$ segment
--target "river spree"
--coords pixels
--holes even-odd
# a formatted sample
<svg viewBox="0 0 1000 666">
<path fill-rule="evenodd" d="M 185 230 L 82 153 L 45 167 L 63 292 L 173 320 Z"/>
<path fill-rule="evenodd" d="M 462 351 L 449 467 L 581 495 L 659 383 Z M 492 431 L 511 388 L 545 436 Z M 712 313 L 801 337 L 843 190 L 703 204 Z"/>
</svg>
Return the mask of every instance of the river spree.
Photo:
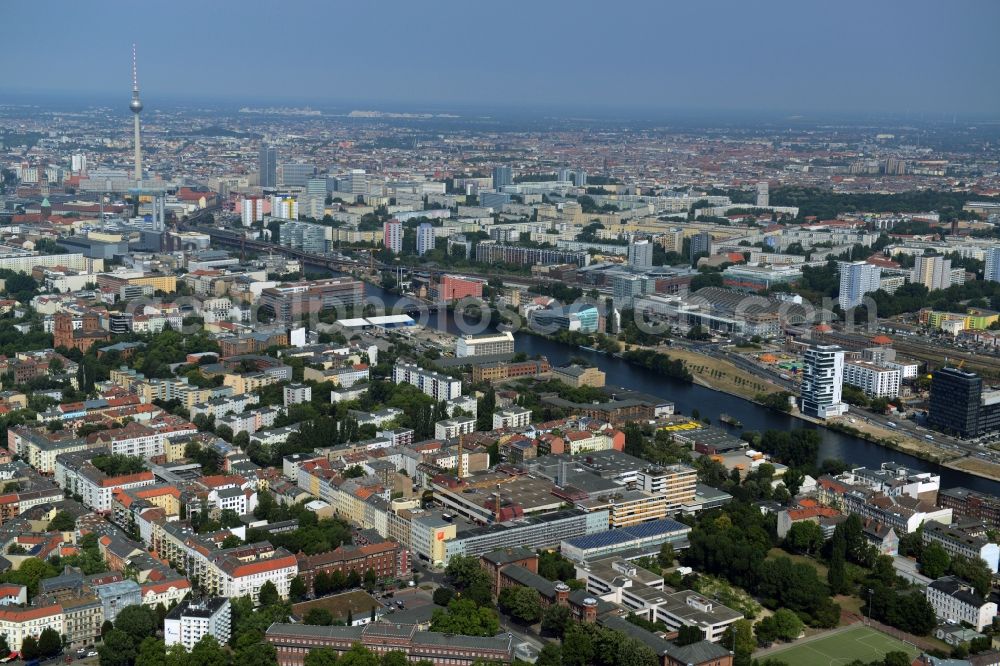
<svg viewBox="0 0 1000 666">
<path fill-rule="evenodd" d="M 1000 483 L 941 466 L 867 441 L 812 424 L 762 407 L 746 400 L 697 385 L 665 377 L 617 358 L 581 349 L 528 334 L 517 334 L 516 349 L 530 355 L 541 354 L 546 356 L 553 365 L 563 364 L 574 356 L 584 358 L 605 372 L 608 384 L 645 392 L 672 401 L 677 411 L 689 415 L 696 408 L 702 417 L 709 417 L 717 425 L 720 413 L 729 414 L 743 423 L 745 430 L 790 430 L 798 428 L 816 429 L 821 436 L 818 459 L 839 458 L 855 466 L 879 467 L 882 462 L 893 461 L 922 470 L 934 471 L 942 476 L 942 487 L 962 486 L 985 492 L 1000 493 Z"/>
<path fill-rule="evenodd" d="M 717 425 L 719 415 L 725 413 L 741 421 L 747 430 L 791 430 L 799 428 L 814 429 L 819 433 L 821 440 L 817 462 L 830 458 L 839 458 L 851 465 L 877 468 L 884 462 L 893 461 L 917 470 L 932 471 L 941 475 L 943 487 L 963 487 L 1000 495 L 1000 482 L 994 481 L 941 466 L 870 442 L 809 423 L 762 407 L 746 400 L 697 385 L 666 377 L 614 357 L 526 333 L 515 333 L 515 349 L 530 356 L 545 355 L 553 365 L 565 364 L 573 357 L 583 358 L 606 373 L 607 384 L 644 392 L 673 402 L 677 412 L 689 415 L 694 409 Z M 491 328 L 486 322 L 458 324 L 453 313 L 443 311 L 415 317 L 424 325 L 455 334 L 487 332 Z M 391 310 L 401 298 L 372 285 L 366 285 L 366 297 Z"/>
</svg>

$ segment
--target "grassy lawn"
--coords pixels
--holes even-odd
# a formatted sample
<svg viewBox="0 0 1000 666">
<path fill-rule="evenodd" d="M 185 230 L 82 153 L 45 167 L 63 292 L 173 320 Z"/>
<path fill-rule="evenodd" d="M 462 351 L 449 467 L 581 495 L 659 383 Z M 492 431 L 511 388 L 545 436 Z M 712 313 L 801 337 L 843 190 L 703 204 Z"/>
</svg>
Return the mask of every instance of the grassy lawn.
<svg viewBox="0 0 1000 666">
<path fill-rule="evenodd" d="M 841 606 L 842 609 L 856 614 L 862 616 L 866 615 L 867 611 L 867 602 L 856 596 L 840 595 L 834 596 L 834 602 Z"/>
<path fill-rule="evenodd" d="M 828 566 L 813 558 L 800 555 L 792 554 L 779 547 L 775 547 L 770 550 L 768 554 L 768 559 L 773 559 L 784 556 L 790 559 L 795 563 L 802 563 L 807 564 L 815 568 L 820 579 L 824 581 L 827 579 Z"/>
<path fill-rule="evenodd" d="M 912 658 L 920 654 L 918 649 L 867 627 L 859 625 L 827 636 L 794 644 L 787 648 L 768 654 L 768 657 L 784 662 L 791 666 L 839 666 L 857 659 L 866 662 L 883 658 L 886 653 L 893 651 L 904 651 Z"/>
<path fill-rule="evenodd" d="M 947 466 L 951 468 L 969 472 L 995 479 L 1000 478 L 1000 465 L 976 458 L 967 457 L 956 461 L 948 463 Z"/>
<path fill-rule="evenodd" d="M 680 360 L 684 361 L 691 373 L 710 387 L 750 398 L 761 393 L 769 394 L 781 390 L 779 387 L 737 367 L 729 361 L 684 349 L 672 347 L 666 349 L 658 350 Z"/>
</svg>

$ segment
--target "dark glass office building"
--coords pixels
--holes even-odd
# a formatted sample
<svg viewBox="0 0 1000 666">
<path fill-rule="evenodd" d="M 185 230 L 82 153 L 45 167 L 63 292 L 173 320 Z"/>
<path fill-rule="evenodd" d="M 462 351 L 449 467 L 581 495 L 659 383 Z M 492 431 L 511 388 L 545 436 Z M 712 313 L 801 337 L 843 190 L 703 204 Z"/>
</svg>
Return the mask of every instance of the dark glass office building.
<svg viewBox="0 0 1000 666">
<path fill-rule="evenodd" d="M 984 395 L 982 379 L 976 374 L 955 368 L 945 367 L 934 372 L 931 385 L 929 416 L 929 422 L 932 427 L 965 438 L 976 437 L 996 429 L 1000 418 L 1000 403 L 996 398 L 995 392 L 991 391 Z"/>
<path fill-rule="evenodd" d="M 277 152 L 274 146 L 262 144 L 259 153 L 259 162 L 258 166 L 259 172 L 259 186 L 267 188 L 274 188 L 277 184 Z"/>
</svg>

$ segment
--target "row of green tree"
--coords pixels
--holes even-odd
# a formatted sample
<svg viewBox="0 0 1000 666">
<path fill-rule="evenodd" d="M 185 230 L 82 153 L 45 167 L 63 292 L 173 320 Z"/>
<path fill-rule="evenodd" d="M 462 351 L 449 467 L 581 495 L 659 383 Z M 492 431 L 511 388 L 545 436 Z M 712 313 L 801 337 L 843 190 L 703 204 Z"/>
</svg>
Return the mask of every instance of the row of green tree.
<svg viewBox="0 0 1000 666">
<path fill-rule="evenodd" d="M 623 353 L 623 358 L 628 362 L 653 371 L 664 376 L 689 382 L 693 380 L 693 376 L 687 368 L 684 362 L 679 359 L 671 359 L 668 355 L 645 349 L 641 350 L 631 350 Z"/>
<path fill-rule="evenodd" d="M 777 206 L 798 206 L 800 217 L 815 216 L 822 220 L 834 219 L 839 213 L 860 211 L 871 212 L 916 212 L 937 211 L 961 217 L 960 210 L 973 197 L 970 193 L 932 190 L 916 190 L 891 194 L 871 193 L 838 193 L 828 189 L 791 185 L 786 185 L 772 190 L 770 194 L 770 204 Z M 976 199 L 990 198 L 976 195 Z"/>
</svg>

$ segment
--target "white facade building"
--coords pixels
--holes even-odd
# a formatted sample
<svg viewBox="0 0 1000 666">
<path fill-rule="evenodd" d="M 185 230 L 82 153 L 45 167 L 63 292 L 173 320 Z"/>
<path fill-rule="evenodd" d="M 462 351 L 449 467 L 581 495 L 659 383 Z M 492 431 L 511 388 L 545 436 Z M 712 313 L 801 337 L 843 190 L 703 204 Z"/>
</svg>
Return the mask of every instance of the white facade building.
<svg viewBox="0 0 1000 666">
<path fill-rule="evenodd" d="M 283 387 L 283 403 L 286 408 L 290 405 L 310 402 L 312 398 L 312 391 L 311 386 L 305 384 L 293 383 Z"/>
<path fill-rule="evenodd" d="M 470 434 L 475 431 L 476 417 L 458 417 L 460 418 L 447 419 L 436 422 L 435 427 L 435 439 L 454 439 L 466 434 Z"/>
<path fill-rule="evenodd" d="M 526 408 L 514 406 L 503 410 L 498 411 L 493 414 L 493 429 L 512 429 L 526 427 L 530 424 L 531 418 L 531 410 Z"/>
<path fill-rule="evenodd" d="M 867 396 L 878 398 L 882 397 L 893 398 L 899 395 L 901 380 L 901 373 L 897 368 L 881 367 L 873 363 L 864 361 L 851 361 L 844 364 L 844 383 L 857 387 L 864 391 Z"/>
<path fill-rule="evenodd" d="M 212 635 L 220 645 L 225 645 L 231 637 L 231 606 L 228 598 L 216 597 L 198 602 L 184 601 L 169 612 L 164 621 L 164 642 L 167 647 L 181 643 L 188 652 L 206 635 Z"/>
<path fill-rule="evenodd" d="M 427 252 L 435 248 L 435 234 L 433 225 L 429 223 L 422 223 L 417 227 L 416 246 L 417 254 L 423 256 Z"/>
<path fill-rule="evenodd" d="M 834 345 L 817 345 L 809 348 L 804 355 L 805 364 L 801 389 L 801 411 L 807 415 L 825 419 L 846 413 L 847 405 L 842 402 L 842 388 L 844 373 L 844 353 L 841 347 Z"/>
<path fill-rule="evenodd" d="M 455 356 L 461 358 L 478 356 L 514 353 L 514 339 L 511 332 L 506 331 L 497 334 L 475 335 L 468 335 L 457 338 Z"/>
<path fill-rule="evenodd" d="M 951 555 L 959 555 L 973 560 L 980 559 L 984 561 L 991 571 L 995 574 L 1000 570 L 1000 545 L 994 543 L 982 536 L 973 536 L 957 528 L 950 526 L 947 521 L 937 520 L 928 520 L 923 529 L 922 539 L 925 544 L 936 543 Z"/>
<path fill-rule="evenodd" d="M 439 401 L 457 399 L 461 394 L 461 380 L 435 372 L 423 369 L 414 364 L 406 363 L 397 363 L 393 370 L 393 382 L 397 384 L 405 382 L 414 385 L 423 392 Z"/>
<path fill-rule="evenodd" d="M 628 249 L 628 265 L 637 268 L 651 268 L 653 260 L 653 244 L 648 240 L 638 240 L 629 244 Z"/>
<path fill-rule="evenodd" d="M 853 262 L 839 262 L 840 279 L 839 302 L 842 309 L 846 310 L 860 305 L 865 294 L 875 292 L 880 288 L 881 280 L 881 268 L 863 261 L 855 261 Z"/>
<path fill-rule="evenodd" d="M 0 633 L 6 636 L 8 646 L 11 651 L 19 651 L 25 638 L 31 636 L 37 640 L 45 628 L 50 628 L 62 635 L 66 633 L 65 626 L 65 617 L 62 607 L 58 604 L 53 604 L 42 607 L 34 607 L 5 610 L 0 613 Z"/>
<path fill-rule="evenodd" d="M 958 623 L 965 622 L 977 631 L 981 631 L 992 623 L 997 614 L 997 603 L 982 598 L 969 584 L 954 576 L 945 576 L 930 583 L 926 589 L 926 597 L 939 619 Z"/>
<path fill-rule="evenodd" d="M 984 280 L 996 282 L 1000 282 L 1000 247 L 990 247 L 984 251 L 985 268 L 984 273 Z"/>
<path fill-rule="evenodd" d="M 256 222 L 262 222 L 264 214 L 264 199 L 256 197 L 246 197 L 242 203 L 241 218 L 243 227 L 251 227 Z"/>
<path fill-rule="evenodd" d="M 295 198 L 287 197 L 271 196 L 271 216 L 288 220 L 298 220 L 299 214 L 299 207 L 298 202 Z"/>
</svg>

